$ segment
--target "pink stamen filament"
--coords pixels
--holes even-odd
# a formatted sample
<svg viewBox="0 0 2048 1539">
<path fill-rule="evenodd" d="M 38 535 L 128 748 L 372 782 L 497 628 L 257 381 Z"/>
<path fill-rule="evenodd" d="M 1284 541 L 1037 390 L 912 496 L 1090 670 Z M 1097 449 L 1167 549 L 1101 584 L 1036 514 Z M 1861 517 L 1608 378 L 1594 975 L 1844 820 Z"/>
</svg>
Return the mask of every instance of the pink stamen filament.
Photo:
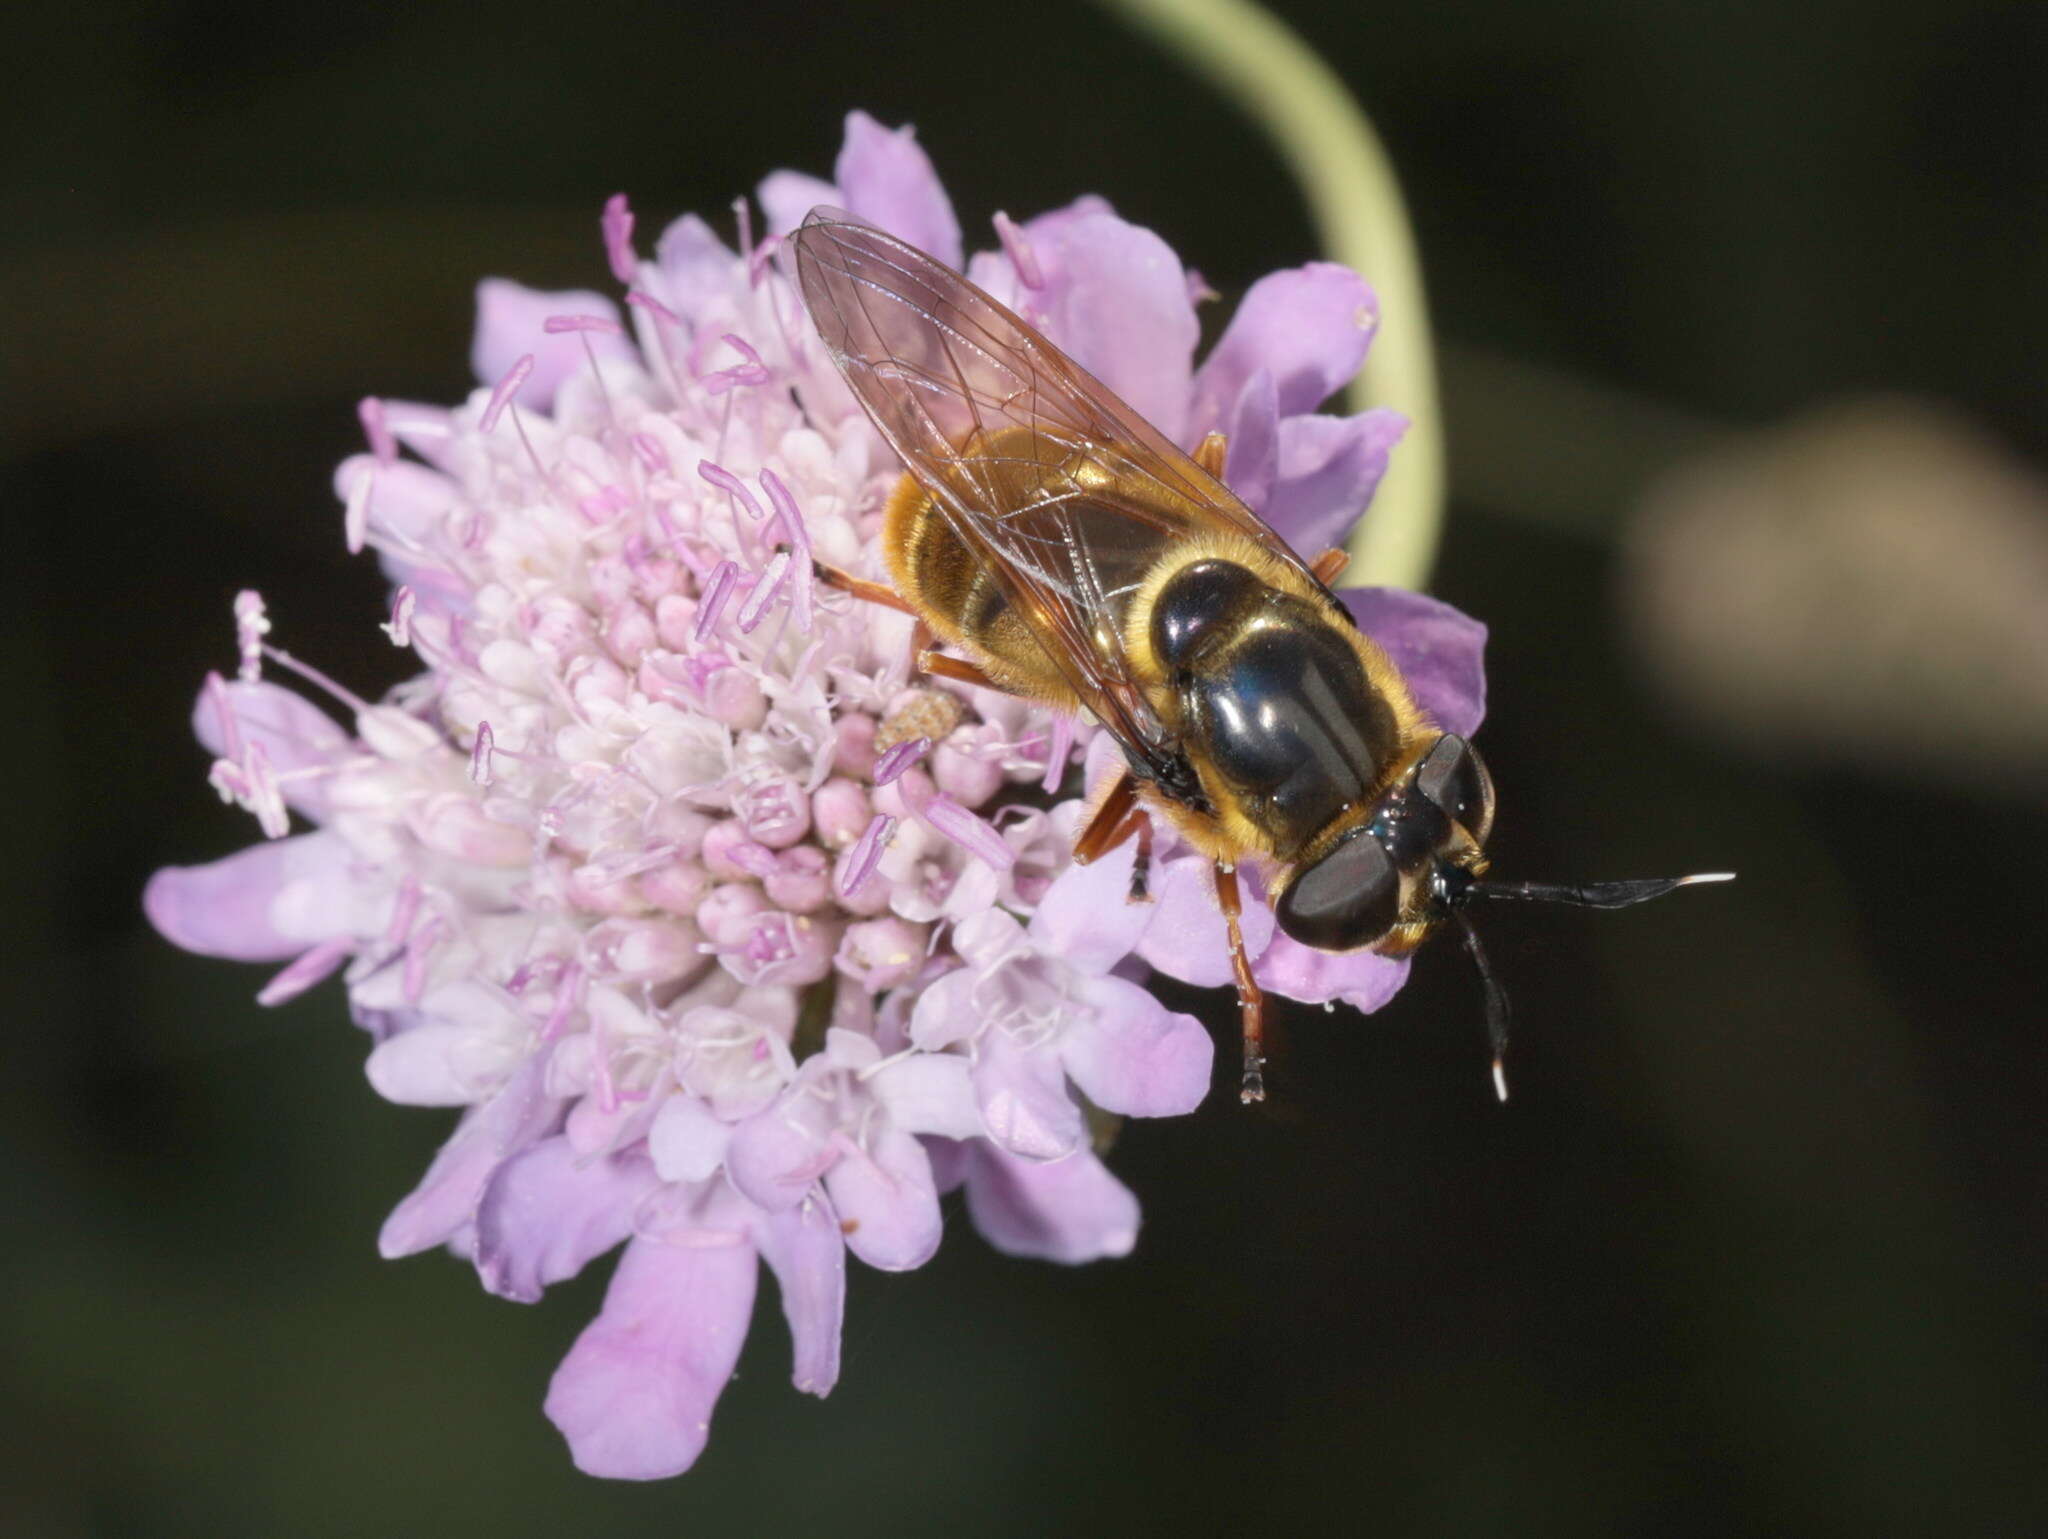
<svg viewBox="0 0 2048 1539">
<path fill-rule="evenodd" d="M 354 943 L 350 938 L 338 937 L 322 943 L 303 954 L 273 976 L 256 996 L 257 1004 L 264 1006 L 275 1006 L 295 997 L 330 976 L 352 953 Z"/>
<path fill-rule="evenodd" d="M 880 813 L 874 815 L 864 832 L 848 852 L 838 885 L 842 897 L 850 896 L 859 889 L 876 868 L 896 826 L 896 818 Z"/>
<path fill-rule="evenodd" d="M 896 743 L 877 761 L 873 773 L 873 783 L 878 786 L 888 785 L 898 779 L 904 772 L 924 758 L 932 746 L 928 738 L 920 737 Z"/>
<path fill-rule="evenodd" d="M 728 559 L 721 560 L 713 570 L 709 583 L 702 596 L 693 634 L 698 643 L 706 642 L 714 631 L 738 574 L 738 564 Z"/>
<path fill-rule="evenodd" d="M 531 353 L 520 357 L 501 379 L 493 391 L 479 425 L 480 431 L 487 434 L 493 431 L 500 416 L 535 368 L 535 358 Z"/>
<path fill-rule="evenodd" d="M 765 572 L 760 575 L 738 614 L 738 623 L 742 634 L 751 634 L 765 616 L 768 606 L 780 591 L 792 564 L 790 551 L 784 550 L 776 555 Z"/>
<path fill-rule="evenodd" d="M 794 620 L 800 632 L 808 634 L 811 627 L 813 568 L 812 549 L 807 528 L 789 489 L 771 469 L 763 468 L 760 474 L 761 484 L 775 510 L 795 560 L 796 582 L 792 600 Z"/>
<path fill-rule="evenodd" d="M 469 771 L 470 779 L 480 787 L 488 787 L 492 784 L 494 735 L 488 721 L 479 721 L 475 736 Z"/>
<path fill-rule="evenodd" d="M 622 284 L 631 284 L 638 266 L 631 242 L 635 221 L 625 193 L 615 193 L 607 199 L 602 213 L 601 224 L 609 265 L 615 280 Z"/>
</svg>

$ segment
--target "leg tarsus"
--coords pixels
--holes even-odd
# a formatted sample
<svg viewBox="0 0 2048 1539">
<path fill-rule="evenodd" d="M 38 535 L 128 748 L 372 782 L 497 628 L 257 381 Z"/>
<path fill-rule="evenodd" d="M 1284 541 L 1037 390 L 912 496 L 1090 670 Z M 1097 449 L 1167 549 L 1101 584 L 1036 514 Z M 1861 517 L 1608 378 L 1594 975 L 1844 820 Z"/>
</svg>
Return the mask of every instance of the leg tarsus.
<svg viewBox="0 0 2048 1539">
<path fill-rule="evenodd" d="M 1235 867 L 1218 862 L 1213 866 L 1218 904 L 1225 918 L 1239 1000 L 1243 1038 L 1243 1068 L 1240 1096 L 1243 1105 L 1264 1101 L 1264 995 L 1253 974 L 1245 947 L 1240 920 L 1241 908 Z"/>
<path fill-rule="evenodd" d="M 840 569 L 813 561 L 813 570 L 816 580 L 823 585 L 845 592 L 856 598 L 915 616 L 918 612 L 906 599 L 885 585 L 857 577 Z"/>
</svg>

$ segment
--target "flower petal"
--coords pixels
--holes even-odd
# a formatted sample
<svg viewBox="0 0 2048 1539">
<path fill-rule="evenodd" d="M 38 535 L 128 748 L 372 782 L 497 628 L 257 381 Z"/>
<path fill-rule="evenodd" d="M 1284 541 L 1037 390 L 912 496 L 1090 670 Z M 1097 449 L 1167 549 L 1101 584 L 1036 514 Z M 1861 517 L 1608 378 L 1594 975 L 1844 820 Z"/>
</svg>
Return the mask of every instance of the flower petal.
<svg viewBox="0 0 2048 1539">
<path fill-rule="evenodd" d="M 194 735 L 209 752 L 222 757 L 240 757 L 229 753 L 229 723 L 223 720 L 222 705 L 232 718 L 233 732 L 242 745 L 261 743 L 288 806 L 318 820 L 326 816 L 328 781 L 320 776 L 291 780 L 290 772 L 326 768 L 345 758 L 351 750 L 349 734 L 317 705 L 291 690 L 267 681 L 227 680 L 218 700 L 211 686 L 201 688 L 192 716 Z"/>
<path fill-rule="evenodd" d="M 379 1233 L 379 1251 L 387 1260 L 413 1254 L 443 1242 L 471 1220 L 483 1191 L 499 1165 L 546 1133 L 559 1116 L 563 1102 L 544 1093 L 546 1054 L 536 1054 L 489 1100 L 471 1109 L 436 1156 L 420 1185 L 396 1206 Z"/>
<path fill-rule="evenodd" d="M 585 339 L 599 360 L 634 361 L 637 353 L 623 335 L 604 332 L 547 333 L 544 322 L 551 316 L 596 316 L 618 324 L 619 312 L 611 300 L 590 290 L 548 291 L 532 289 L 508 279 L 484 279 L 477 288 L 477 321 L 470 362 L 479 383 L 494 387 L 523 355 L 532 355 L 535 366 L 520 389 L 517 403 L 535 411 L 549 410 L 562 383 L 588 366 Z"/>
<path fill-rule="evenodd" d="M 1377 324 L 1377 302 L 1362 277 L 1340 264 L 1317 262 L 1267 275 L 1249 288 L 1227 328 L 1197 373 L 1189 417 L 1191 433 L 1198 434 L 1223 425 L 1249 378 L 1262 367 L 1274 375 L 1281 418 L 1310 412 L 1357 374 Z"/>
<path fill-rule="evenodd" d="M 1160 237 L 1107 211 L 1094 211 L 1074 217 L 1033 222 L 1025 228 L 1044 274 L 1044 286 L 1031 294 L 1029 308 L 1049 337 L 1167 437 L 1179 442 L 1187 416 L 1191 359 L 1200 332 L 1179 258 Z"/>
<path fill-rule="evenodd" d="M 897 1128 L 912 1134 L 931 1134 L 961 1139 L 979 1136 L 983 1130 L 968 1059 L 960 1054 L 919 1052 L 897 1058 L 870 1077 L 869 1088 Z"/>
<path fill-rule="evenodd" d="M 824 1178 L 845 1233 L 847 1248 L 870 1266 L 889 1271 L 912 1270 L 931 1258 L 940 1243 L 943 1227 L 933 1175 L 928 1157 L 915 1138 L 899 1130 L 887 1130 L 875 1138 L 867 1151 L 851 1147 Z"/>
<path fill-rule="evenodd" d="M 1487 627 L 1459 611 L 1428 596 L 1397 588 L 1354 588 L 1339 593 L 1364 632 L 1384 647 L 1406 678 L 1417 701 L 1445 731 L 1469 737 L 1483 720 L 1486 690 L 1482 659 Z"/>
<path fill-rule="evenodd" d="M 754 1230 L 761 1257 L 775 1274 L 792 1339 L 794 1386 L 800 1391 L 823 1397 L 835 1386 L 838 1377 L 846 1285 L 846 1244 L 836 1212 L 821 1195 L 814 1195 L 796 1208 L 765 1218 Z"/>
<path fill-rule="evenodd" d="M 1154 920 L 1156 905 L 1128 901 L 1137 845 L 1133 839 L 1088 865 L 1073 864 L 1048 887 L 1031 919 L 1029 934 L 1035 948 L 1089 974 L 1102 974 L 1129 954 Z"/>
<path fill-rule="evenodd" d="M 1338 955 L 1315 950 L 1278 933 L 1254 968 L 1255 979 L 1268 990 L 1302 1002 L 1319 1003 L 1337 999 L 1369 1014 L 1387 1003 L 1405 983 L 1410 966 L 1408 958 L 1392 959 L 1365 952 Z"/>
<path fill-rule="evenodd" d="M 577 1467 L 589 1475 L 625 1479 L 657 1479 L 681 1473 L 695 1461 L 707 1441 L 711 1413 L 735 1366 L 749 1322 L 758 1273 L 754 1247 L 744 1242 L 718 1245 L 670 1244 L 642 1237 L 628 1243 L 599 1314 L 583 1332 L 554 1374 L 545 1403 L 545 1412 L 567 1439 Z"/>
<path fill-rule="evenodd" d="M 1065 1077 L 1056 1054 L 1026 1049 L 999 1028 L 983 1035 L 974 1081 L 988 1137 L 1001 1147 L 1030 1159 L 1056 1159 L 1071 1152 L 1085 1140 L 1085 1124 L 1080 1110 L 1066 1090 Z"/>
<path fill-rule="evenodd" d="M 821 205 L 842 205 L 845 200 L 840 190 L 831 183 L 806 174 L 788 170 L 778 170 L 765 177 L 755 191 L 767 222 L 767 234 L 786 235 L 796 229 L 810 210 Z"/>
<path fill-rule="evenodd" d="M 166 939 L 188 951 L 243 961 L 278 960 L 297 956 L 318 942 L 347 932 L 351 907 L 348 846 L 337 836 L 325 832 L 263 842 L 202 867 L 165 867 L 152 875 L 143 893 L 143 907 L 148 920 Z"/>
<path fill-rule="evenodd" d="M 769 1108 L 737 1124 L 727 1147 L 725 1162 L 732 1184 L 749 1200 L 767 1211 L 781 1211 L 798 1205 L 812 1185 L 839 1156 L 826 1137 L 816 1113 L 817 1102 L 800 1083 Z"/>
<path fill-rule="evenodd" d="M 968 1211 L 979 1232 L 997 1249 L 1008 1254 L 1073 1264 L 1128 1254 L 1134 1244 L 1141 1215 L 1136 1198 L 1090 1151 L 1082 1150 L 1052 1163 L 1022 1159 L 987 1144 L 972 1145 L 966 1185 Z"/>
<path fill-rule="evenodd" d="M 649 1129 L 649 1152 L 663 1180 L 693 1182 L 708 1178 L 724 1161 L 733 1126 L 718 1118 L 702 1100 L 688 1093 L 677 1093 L 666 1098 Z"/>
<path fill-rule="evenodd" d="M 1115 976 L 1088 980 L 1080 991 L 1093 1013 L 1071 1025 L 1061 1039 L 1061 1057 L 1068 1075 L 1090 1100 L 1107 1111 L 1134 1116 L 1167 1116 L 1187 1114 L 1197 1108 L 1209 1089 L 1214 1052 L 1212 1038 L 1195 1017 L 1169 1011 L 1142 987 Z"/>
<path fill-rule="evenodd" d="M 1166 862 L 1154 873 L 1157 913 L 1138 949 L 1138 955 L 1157 970 L 1195 986 L 1214 987 L 1233 981 L 1227 926 L 1216 902 L 1211 862 L 1207 857 L 1187 856 Z M 1246 893 L 1241 922 L 1248 954 L 1255 958 L 1265 950 L 1274 932 L 1270 909 Z"/>
<path fill-rule="evenodd" d="M 846 208 L 958 270 L 962 260 L 961 230 L 953 207 L 912 128 L 887 129 L 866 113 L 857 110 L 847 114 L 844 143 L 835 166 L 835 178 Z"/>
<path fill-rule="evenodd" d="M 1269 505 L 1279 469 L 1279 422 L 1276 386 L 1271 372 L 1262 368 L 1251 374 L 1228 416 L 1225 482 L 1248 506 L 1263 512 Z M 1319 552 L 1307 550 L 1309 557 Z"/>
<path fill-rule="evenodd" d="M 1396 411 L 1377 409 L 1346 418 L 1312 415 L 1296 416 L 1278 424 L 1278 476 L 1263 514 L 1276 531 L 1307 558 L 1344 543 L 1363 514 L 1386 469 L 1390 452 L 1408 427 L 1408 419 Z"/>
<path fill-rule="evenodd" d="M 672 222 L 657 240 L 655 263 L 660 279 L 660 297 L 673 311 L 695 325 L 710 311 L 730 298 L 736 256 L 701 217 L 688 213 Z"/>
<path fill-rule="evenodd" d="M 635 1207 L 659 1180 L 650 1162 L 642 1155 L 627 1154 L 591 1160 L 581 1160 L 563 1136 L 543 1140 L 497 1168 L 477 1207 L 475 1264 L 485 1287 L 494 1294 L 523 1302 L 537 1302 L 546 1286 L 576 1276 L 586 1263 L 631 1237 Z"/>
</svg>

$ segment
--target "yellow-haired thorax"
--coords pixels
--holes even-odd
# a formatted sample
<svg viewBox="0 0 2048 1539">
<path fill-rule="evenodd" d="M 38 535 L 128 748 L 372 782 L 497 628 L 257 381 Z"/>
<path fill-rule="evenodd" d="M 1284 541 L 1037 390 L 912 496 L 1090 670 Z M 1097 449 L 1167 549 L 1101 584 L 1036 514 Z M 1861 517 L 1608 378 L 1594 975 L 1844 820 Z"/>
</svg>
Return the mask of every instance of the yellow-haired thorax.
<svg viewBox="0 0 2048 1539">
<path fill-rule="evenodd" d="M 1404 677 L 1385 651 L 1361 632 L 1325 591 L 1296 567 L 1276 558 L 1262 545 L 1233 531 L 1221 531 L 1179 543 L 1152 567 L 1130 604 L 1125 619 L 1124 646 L 1159 718 L 1178 729 L 1179 706 L 1167 668 L 1154 652 L 1154 624 L 1162 594 L 1179 575 L 1198 563 L 1217 560 L 1245 569 L 1267 588 L 1298 598 L 1328 618 L 1328 632 L 1356 655 L 1369 689 L 1390 715 L 1397 751 L 1382 762 L 1360 766 L 1372 789 L 1315 839 L 1318 853 L 1368 816 L 1375 797 L 1410 767 L 1439 735 L 1415 702 Z M 1160 810 L 1197 850 L 1229 864 L 1253 855 L 1271 863 L 1281 854 L 1270 835 L 1230 791 L 1191 733 L 1182 740 L 1213 809 L 1207 814 L 1160 802 Z M 1301 853 L 1288 850 L 1290 865 Z"/>
</svg>

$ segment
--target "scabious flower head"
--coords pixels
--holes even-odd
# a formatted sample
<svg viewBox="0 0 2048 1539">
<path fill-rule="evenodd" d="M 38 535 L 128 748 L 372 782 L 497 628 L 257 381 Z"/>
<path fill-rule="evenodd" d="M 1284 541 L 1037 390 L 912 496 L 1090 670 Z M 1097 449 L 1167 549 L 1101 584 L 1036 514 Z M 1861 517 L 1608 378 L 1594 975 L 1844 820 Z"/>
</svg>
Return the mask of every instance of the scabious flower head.
<svg viewBox="0 0 2048 1539">
<path fill-rule="evenodd" d="M 781 171 L 759 187 L 765 230 L 739 205 L 736 247 L 686 215 L 641 256 L 623 197 L 603 210 L 603 246 L 624 300 L 484 282 L 473 360 L 482 385 L 455 409 L 369 399 L 360 412 L 370 448 L 336 472 L 346 544 L 376 551 L 395 587 L 385 633 L 421 670 L 378 702 L 363 701 L 278 648 L 260 597 L 237 598 L 237 676 L 206 679 L 194 717 L 219 793 L 254 812 L 264 840 L 213 865 L 159 871 L 144 899 L 158 930 L 194 952 L 284 963 L 258 996 L 275 1004 L 338 972 L 371 1045 L 367 1077 L 391 1101 L 462 1108 L 456 1131 L 380 1235 L 386 1256 L 448 1245 L 497 1293 L 524 1301 L 623 1244 L 604 1307 L 559 1367 L 545 1404 L 583 1470 L 632 1479 L 675 1474 L 695 1461 L 746 1333 L 760 1263 L 775 1274 L 793 1342 L 797 1388 L 824 1395 L 836 1381 L 847 1255 L 888 1271 L 921 1266 L 942 1240 L 941 1193 L 963 1185 L 972 1222 L 1002 1250 L 1072 1263 L 1126 1252 L 1135 1241 L 1139 1206 L 1092 1146 L 1102 1116 L 1188 1113 L 1208 1089 L 1213 1046 L 1197 1020 L 1164 1008 L 1139 982 L 1151 967 L 1198 984 L 1225 982 L 1228 960 L 1204 862 L 1163 837 L 1149 906 L 1127 902 L 1132 847 L 1083 869 L 1069 855 L 1084 792 L 1116 759 L 1111 744 L 1016 699 L 910 675 L 908 618 L 818 587 L 812 561 L 877 575 L 879 508 L 899 471 L 838 378 L 773 255 L 812 204 L 837 202 L 959 266 L 961 230 L 920 146 L 856 112 L 831 183 Z M 1402 423 L 1392 413 L 1314 414 L 1360 365 L 1375 318 L 1365 283 L 1329 263 L 1274 274 L 1253 287 L 1198 370 L 1195 278 L 1161 239 L 1087 198 L 1021 224 L 998 215 L 995 244 L 966 269 L 1183 444 L 1227 430 L 1231 483 L 1304 551 L 1338 542 L 1366 503 Z M 1346 597 L 1447 729 L 1469 733 L 1480 713 L 1479 627 L 1426 597 L 1362 589 Z M 1277 993 L 1375 1008 L 1399 986 L 1406 964 L 1309 952 L 1280 937 L 1254 891 L 1245 922 L 1261 980 Z"/>
</svg>

